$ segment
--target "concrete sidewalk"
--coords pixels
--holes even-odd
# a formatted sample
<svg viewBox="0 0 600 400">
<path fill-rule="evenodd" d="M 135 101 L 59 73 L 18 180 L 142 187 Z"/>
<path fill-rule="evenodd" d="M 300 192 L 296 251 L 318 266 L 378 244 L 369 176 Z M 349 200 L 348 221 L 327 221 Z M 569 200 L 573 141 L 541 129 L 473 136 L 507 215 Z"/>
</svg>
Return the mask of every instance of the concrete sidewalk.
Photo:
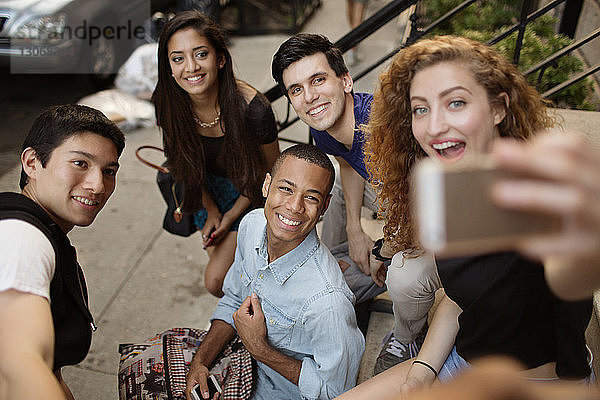
<svg viewBox="0 0 600 400">
<path fill-rule="evenodd" d="M 165 206 L 155 182 L 155 171 L 141 164 L 135 157 L 135 149 L 142 144 L 161 145 L 160 133 L 156 128 L 136 130 L 127 134 L 127 144 L 120 161 L 122 166 L 119 172 L 117 190 L 92 227 L 76 229 L 69 235 L 78 252 L 79 260 L 84 269 L 88 284 L 91 308 L 98 330 L 93 336 L 92 347 L 86 360 L 79 365 L 65 368 L 64 375 L 76 398 L 90 400 L 117 399 L 118 344 L 142 341 L 171 327 L 185 327 L 206 328 L 217 300 L 204 289 L 203 276 L 207 258 L 198 237 L 183 238 L 171 235 L 162 230 L 162 222 Z M 231 48 L 238 76 L 264 92 L 274 84 L 270 76 L 271 57 L 287 35 L 264 35 L 262 36 L 233 38 Z M 346 0 L 324 0 L 322 6 L 306 24 L 304 31 L 322 33 L 335 42 L 348 31 L 345 13 Z M 361 47 L 364 63 L 374 60 L 395 47 L 404 28 L 393 21 L 366 41 Z M 18 178 L 20 169 L 16 167 L 0 177 L 0 191 L 18 191 Z M 303 140 L 308 139 L 308 130 L 301 122 L 283 133 L 281 137 Z M 372 92 L 380 69 L 372 72 L 356 84 L 356 90 Z M 588 124 L 589 133 L 600 124 L 598 113 L 587 113 L 581 120 Z M 372 0 L 369 4 L 368 15 L 385 5 L 385 0 Z M 285 101 L 279 100 L 274 106 L 279 119 L 285 117 Z M 281 148 L 287 147 L 291 143 L 281 140 Z"/>
<path fill-rule="evenodd" d="M 207 258 L 198 237 L 180 238 L 163 231 L 162 222 L 165 206 L 155 182 L 155 171 L 141 164 L 135 157 L 135 149 L 142 144 L 162 145 L 159 130 L 151 127 L 127 133 L 127 144 L 120 161 L 117 189 L 109 202 L 90 228 L 75 228 L 69 236 L 77 249 L 79 260 L 85 272 L 88 285 L 91 309 L 98 329 L 93 335 L 92 347 L 88 356 L 80 365 L 64 368 L 64 375 L 76 398 L 90 400 L 117 399 L 118 344 L 141 341 L 171 327 L 208 328 L 208 319 L 218 301 L 204 289 L 203 276 Z M 273 54 L 288 35 L 264 35 L 262 36 L 233 38 L 231 49 L 238 77 L 263 91 L 275 84 L 270 75 L 270 65 Z M 348 31 L 344 0 L 326 0 L 305 26 L 305 31 L 324 33 L 334 42 Z M 396 23 L 391 23 L 362 46 L 364 60 L 375 60 L 384 50 L 392 50 L 397 36 Z M 20 168 L 15 167 L 0 177 L 0 191 L 18 191 L 18 179 Z M 282 136 L 306 140 L 308 130 L 301 122 Z M 357 90 L 372 91 L 377 71 L 361 81 Z M 370 1 L 369 14 L 384 5 L 385 0 Z M 276 106 L 276 112 L 281 119 L 285 116 L 284 102 L 280 101 Z M 282 149 L 291 144 L 281 141 Z"/>
</svg>

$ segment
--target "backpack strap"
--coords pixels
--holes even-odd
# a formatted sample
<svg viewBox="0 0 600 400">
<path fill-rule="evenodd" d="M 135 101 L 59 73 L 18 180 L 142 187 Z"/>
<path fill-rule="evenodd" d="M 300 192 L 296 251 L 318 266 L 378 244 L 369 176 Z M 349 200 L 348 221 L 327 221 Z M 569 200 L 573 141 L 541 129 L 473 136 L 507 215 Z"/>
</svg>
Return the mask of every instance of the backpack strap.
<svg viewBox="0 0 600 400">
<path fill-rule="evenodd" d="M 55 270 L 52 284 L 61 284 L 54 279 L 62 265 L 63 248 L 67 246 L 71 247 L 67 237 L 56 223 L 36 202 L 21 194 L 9 192 L 4 192 L 0 194 L 0 220 L 5 219 L 17 219 L 22 220 L 31 224 L 40 230 L 48 239 L 52 245 L 55 253 Z M 75 271 L 66 270 L 60 272 L 64 277 L 75 283 L 73 284 L 67 284 L 66 288 L 73 296 L 82 312 L 89 318 L 91 324 L 92 330 L 96 330 L 88 304 L 87 288 L 81 268 L 77 262 Z"/>
</svg>

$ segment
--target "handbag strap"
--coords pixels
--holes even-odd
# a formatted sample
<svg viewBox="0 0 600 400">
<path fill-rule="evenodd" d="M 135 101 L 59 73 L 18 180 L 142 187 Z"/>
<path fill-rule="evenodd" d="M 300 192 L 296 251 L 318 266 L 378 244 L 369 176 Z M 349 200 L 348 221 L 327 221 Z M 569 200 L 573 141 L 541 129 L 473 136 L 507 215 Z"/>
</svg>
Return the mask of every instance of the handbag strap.
<svg viewBox="0 0 600 400">
<path fill-rule="evenodd" d="M 165 173 L 169 173 L 169 169 L 166 167 L 159 165 L 153 163 L 145 159 L 140 155 L 140 151 L 142 150 L 149 149 L 159 151 L 164 154 L 164 150 L 161 148 L 156 146 L 150 145 L 142 145 L 136 149 L 135 154 L 139 161 L 140 161 L 144 164 L 161 172 Z"/>
</svg>

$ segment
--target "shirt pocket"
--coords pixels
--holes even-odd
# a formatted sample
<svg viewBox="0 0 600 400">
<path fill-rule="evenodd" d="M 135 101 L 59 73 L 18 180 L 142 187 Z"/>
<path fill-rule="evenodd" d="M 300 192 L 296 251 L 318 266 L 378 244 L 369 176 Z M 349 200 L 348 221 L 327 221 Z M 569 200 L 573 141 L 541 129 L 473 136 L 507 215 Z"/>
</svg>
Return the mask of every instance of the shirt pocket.
<svg viewBox="0 0 600 400">
<path fill-rule="evenodd" d="M 241 270 L 240 274 L 240 281 L 242 285 L 244 288 L 248 288 L 250 285 L 252 281 L 251 277 L 250 276 L 243 267 L 239 269 Z"/>
<path fill-rule="evenodd" d="M 261 304 L 267 329 L 267 334 L 269 342 L 273 347 L 289 348 L 292 336 L 292 330 L 295 323 L 295 320 L 281 311 L 266 300 L 262 300 Z"/>
</svg>

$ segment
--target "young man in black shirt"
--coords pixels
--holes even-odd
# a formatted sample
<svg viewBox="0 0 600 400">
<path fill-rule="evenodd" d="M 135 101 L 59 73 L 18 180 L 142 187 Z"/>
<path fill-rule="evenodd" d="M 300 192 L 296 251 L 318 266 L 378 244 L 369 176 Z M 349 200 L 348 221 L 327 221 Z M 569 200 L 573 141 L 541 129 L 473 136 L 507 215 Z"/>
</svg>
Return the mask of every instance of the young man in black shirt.
<svg viewBox="0 0 600 400">
<path fill-rule="evenodd" d="M 115 189 L 119 157 L 124 147 L 124 136 L 117 126 L 97 110 L 82 105 L 64 105 L 50 108 L 42 113 L 35 121 L 22 147 L 20 193 L 0 193 L 0 306 L 0 380 L 2 388 L 0 398 L 16 398 L 73 399 L 72 393 L 62 379 L 60 367 L 80 363 L 87 354 L 91 341 L 91 334 L 95 327 L 87 303 L 87 291 L 82 271 L 77 262 L 75 251 L 66 235 L 75 226 L 87 226 L 92 223 Z"/>
</svg>

